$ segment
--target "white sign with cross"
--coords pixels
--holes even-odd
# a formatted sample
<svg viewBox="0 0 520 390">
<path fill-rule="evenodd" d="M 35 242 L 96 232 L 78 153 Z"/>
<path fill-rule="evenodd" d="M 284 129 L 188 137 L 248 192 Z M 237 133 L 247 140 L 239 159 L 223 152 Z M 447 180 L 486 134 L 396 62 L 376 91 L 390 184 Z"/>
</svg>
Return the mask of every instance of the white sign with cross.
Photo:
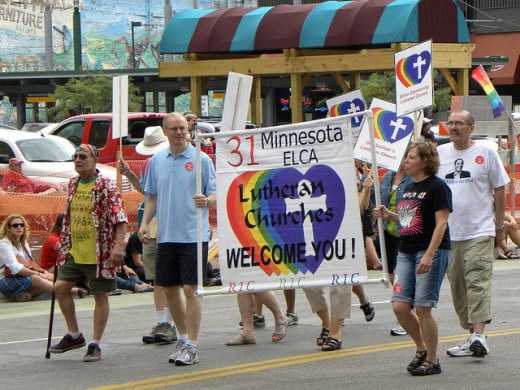
<svg viewBox="0 0 520 390">
<path fill-rule="evenodd" d="M 399 116 L 433 106 L 433 71 L 432 48 L 432 41 L 428 40 L 396 53 L 394 57 L 395 65 L 396 107 L 396 113 Z"/>
<path fill-rule="evenodd" d="M 391 103 L 375 98 L 374 98 L 370 107 L 374 115 L 374 132 L 375 150 L 377 158 L 377 166 L 394 171 L 397 171 L 413 133 L 414 127 L 414 118 L 413 113 L 398 117 L 395 111 L 395 105 Z M 354 158 L 370 163 L 372 159 L 370 144 L 369 124 L 365 122 L 354 149 Z"/>
<path fill-rule="evenodd" d="M 365 111 L 367 107 L 361 90 L 356 90 L 328 99 L 326 102 L 331 117 L 342 115 L 353 114 L 353 113 Z M 355 144 L 359 135 L 365 116 L 355 116 L 350 118 L 351 122 L 351 127 L 353 142 Z"/>
</svg>

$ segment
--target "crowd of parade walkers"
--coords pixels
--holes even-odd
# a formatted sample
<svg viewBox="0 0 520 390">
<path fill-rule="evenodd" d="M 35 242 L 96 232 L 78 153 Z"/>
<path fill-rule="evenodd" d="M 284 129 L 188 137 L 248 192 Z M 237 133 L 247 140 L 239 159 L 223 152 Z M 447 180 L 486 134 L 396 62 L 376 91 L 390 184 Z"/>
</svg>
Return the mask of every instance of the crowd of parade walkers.
<svg viewBox="0 0 520 390">
<path fill-rule="evenodd" d="M 136 147 L 139 153 L 151 156 L 145 163 L 139 176 L 132 172 L 125 160 L 120 160 L 118 168 L 146 198 L 138 232 L 126 233 L 126 213 L 118 207 L 120 196 L 115 189 L 104 186 L 95 170 L 97 150 L 90 145 L 79 145 L 74 158 L 80 181 L 69 185 L 68 214 L 60 214 L 42 249 L 39 263 L 32 258 L 28 242 L 29 228 L 24 217 L 18 214 L 8 216 L 0 226 L 0 290 L 12 301 L 26 301 L 39 294 L 53 291 L 53 281 L 58 280 L 55 291 L 67 323 L 68 333 L 50 352 L 61 353 L 86 345 L 70 305 L 71 296 L 95 295 L 96 304 L 108 311 L 107 295 L 116 295 L 124 289 L 137 293 L 153 292 L 157 324 L 142 339 L 143 343 L 177 342 L 169 361 L 178 365 L 190 365 L 199 362 L 197 337 L 200 324 L 201 302 L 195 295 L 197 280 L 194 262 L 195 212 L 198 207 L 203 211 L 203 250 L 207 258 L 209 236 L 208 208 L 216 202 L 215 170 L 208 156 L 202 160 L 202 193 L 197 195 L 191 168 L 195 155 L 191 141 L 197 118 L 192 114 L 172 113 L 165 117 L 162 127 L 147 128 L 143 141 Z M 495 150 L 470 139 L 475 123 L 468 111 L 453 111 L 447 122 L 451 143 L 437 147 L 431 136 L 410 145 L 398 171 L 385 173 L 380 184 L 381 206 L 375 207 L 373 183 L 370 166 L 356 162 L 360 215 L 368 270 L 382 270 L 378 240 L 384 235 L 389 282 L 393 284 L 392 306 L 398 322 L 390 332 L 394 336 L 410 336 L 416 345 L 416 351 L 406 370 L 415 376 L 438 374 L 442 371 L 437 355 L 438 329 L 432 310 L 437 305 L 443 276 L 448 275 L 454 307 L 462 328 L 468 330 L 468 338 L 446 351 L 449 357 L 483 357 L 490 353 L 483 327 L 490 322 L 490 286 L 495 247 L 500 259 L 518 259 L 506 242 L 507 235 L 517 246 L 520 242 L 516 220 L 505 212 L 505 187 L 510 180 Z M 321 326 L 316 332 L 316 344 L 324 352 L 342 348 L 341 330 L 344 320 L 351 315 L 351 292 L 356 295 L 367 322 L 375 318 L 375 309 L 361 285 L 328 287 L 311 287 L 303 289 L 311 309 L 320 318 Z M 280 342 L 287 335 L 287 328 L 298 324 L 298 316 L 295 312 L 295 290 L 284 290 L 285 311 L 281 307 L 272 291 L 237 294 L 241 331 L 224 345 L 237 346 L 256 343 L 255 330 L 266 325 L 263 309 L 264 304 L 274 316 L 272 342 Z M 105 202 L 104 195 L 113 201 L 108 216 L 99 218 L 98 225 L 80 231 L 80 222 Z M 110 237 L 102 248 L 105 254 L 93 262 L 84 261 L 89 255 L 86 245 L 99 244 L 95 228 Z M 94 338 L 83 361 L 96 361 L 101 357 L 100 340 L 103 332 L 94 328 Z M 218 270 L 209 269 L 204 281 L 218 280 Z M 378 217 L 384 220 L 384 230 L 376 234 L 374 222 Z M 59 246 L 66 248 L 66 259 L 59 260 Z M 84 202 L 93 191 L 94 207 Z M 101 190 L 91 187 L 94 179 Z M 114 279 L 116 283 L 100 283 Z M 466 201 L 471 192 L 473 201 Z"/>
</svg>

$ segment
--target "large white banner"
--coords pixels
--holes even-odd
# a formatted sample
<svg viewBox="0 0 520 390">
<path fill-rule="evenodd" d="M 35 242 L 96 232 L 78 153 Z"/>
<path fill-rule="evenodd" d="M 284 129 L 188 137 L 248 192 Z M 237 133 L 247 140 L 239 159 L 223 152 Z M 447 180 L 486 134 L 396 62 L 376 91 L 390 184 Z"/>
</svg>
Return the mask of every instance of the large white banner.
<svg viewBox="0 0 520 390">
<path fill-rule="evenodd" d="M 370 108 L 373 113 L 373 123 L 375 150 L 377 162 L 377 166 L 388 169 L 393 171 L 397 171 L 413 133 L 414 127 L 414 120 L 413 115 L 406 115 L 398 117 L 395 111 L 395 105 L 391 103 L 375 98 L 373 98 Z M 362 161 L 372 163 L 372 158 L 370 136 L 370 131 L 368 121 L 365 121 L 354 150 L 354 157 Z"/>
<path fill-rule="evenodd" d="M 410 113 L 433 105 L 433 73 L 432 50 L 432 41 L 430 40 L 405 49 L 399 52 L 394 55 L 396 80 L 396 112 L 398 116 Z"/>
<path fill-rule="evenodd" d="M 231 292 L 348 284 L 366 281 L 367 277 L 350 132 L 347 123 L 351 118 L 338 117 L 292 125 L 244 131 L 222 133 L 217 136 L 217 217 L 219 241 L 219 264 L 224 288 Z"/>
<path fill-rule="evenodd" d="M 337 96 L 327 100 L 326 103 L 331 117 L 352 114 L 358 112 L 366 111 L 366 104 L 361 90 L 355 90 L 350 92 Z M 351 124 L 353 144 L 355 144 L 360 133 L 365 116 L 362 115 L 358 116 L 354 116 L 350 118 Z"/>
</svg>

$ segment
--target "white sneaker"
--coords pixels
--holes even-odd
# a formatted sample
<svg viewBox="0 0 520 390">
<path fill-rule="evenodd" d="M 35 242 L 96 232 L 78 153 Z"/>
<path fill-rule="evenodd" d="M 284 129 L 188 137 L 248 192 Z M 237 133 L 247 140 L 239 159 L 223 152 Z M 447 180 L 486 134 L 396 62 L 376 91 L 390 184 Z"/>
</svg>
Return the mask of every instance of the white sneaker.
<svg viewBox="0 0 520 390">
<path fill-rule="evenodd" d="M 393 336 L 406 336 L 407 334 L 407 333 L 399 324 L 397 325 L 391 329 L 390 334 Z"/>
<path fill-rule="evenodd" d="M 471 335 L 466 338 L 466 339 L 462 341 L 456 346 L 448 349 L 447 351 L 447 355 L 454 357 L 463 357 L 472 356 L 472 353 L 470 349 L 472 335 Z"/>
<path fill-rule="evenodd" d="M 482 334 L 476 332 L 471 335 L 470 340 L 471 343 L 469 347 L 473 357 L 483 357 L 489 353 L 489 349 L 486 340 L 486 336 Z"/>
<path fill-rule="evenodd" d="M 191 365 L 199 362 L 199 352 L 197 346 L 189 345 L 185 345 L 180 356 L 174 361 L 177 366 L 182 365 Z"/>
<path fill-rule="evenodd" d="M 185 347 L 185 341 L 181 340 L 180 339 L 177 343 L 175 351 L 172 355 L 169 356 L 169 362 L 171 363 L 175 363 L 176 361 L 181 355 Z"/>
</svg>

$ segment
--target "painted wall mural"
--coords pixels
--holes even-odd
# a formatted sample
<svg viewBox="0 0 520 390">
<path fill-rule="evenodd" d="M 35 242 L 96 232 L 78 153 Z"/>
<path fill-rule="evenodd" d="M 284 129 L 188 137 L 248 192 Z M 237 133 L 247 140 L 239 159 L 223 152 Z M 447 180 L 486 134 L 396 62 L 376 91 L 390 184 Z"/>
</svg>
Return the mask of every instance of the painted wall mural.
<svg viewBox="0 0 520 390">
<path fill-rule="evenodd" d="M 134 27 L 135 68 L 157 68 L 159 59 L 159 44 L 164 28 L 165 8 L 170 5 L 173 13 L 193 6 L 193 0 L 143 0 L 139 1 L 125 0 L 0 0 L 0 72 L 68 71 L 74 69 L 73 19 L 74 5 L 79 5 L 81 29 L 82 51 L 82 66 L 84 70 L 120 69 L 133 68 L 132 51 L 132 22 L 138 22 L 142 25 Z M 198 0 L 198 7 L 202 9 L 216 9 L 227 5 L 221 0 Z M 52 62 L 46 61 L 46 35 L 52 37 Z M 46 27 L 46 5 L 50 9 L 52 24 Z M 246 6 L 254 6 L 249 0 Z M 180 60 L 180 56 L 173 59 Z"/>
</svg>

